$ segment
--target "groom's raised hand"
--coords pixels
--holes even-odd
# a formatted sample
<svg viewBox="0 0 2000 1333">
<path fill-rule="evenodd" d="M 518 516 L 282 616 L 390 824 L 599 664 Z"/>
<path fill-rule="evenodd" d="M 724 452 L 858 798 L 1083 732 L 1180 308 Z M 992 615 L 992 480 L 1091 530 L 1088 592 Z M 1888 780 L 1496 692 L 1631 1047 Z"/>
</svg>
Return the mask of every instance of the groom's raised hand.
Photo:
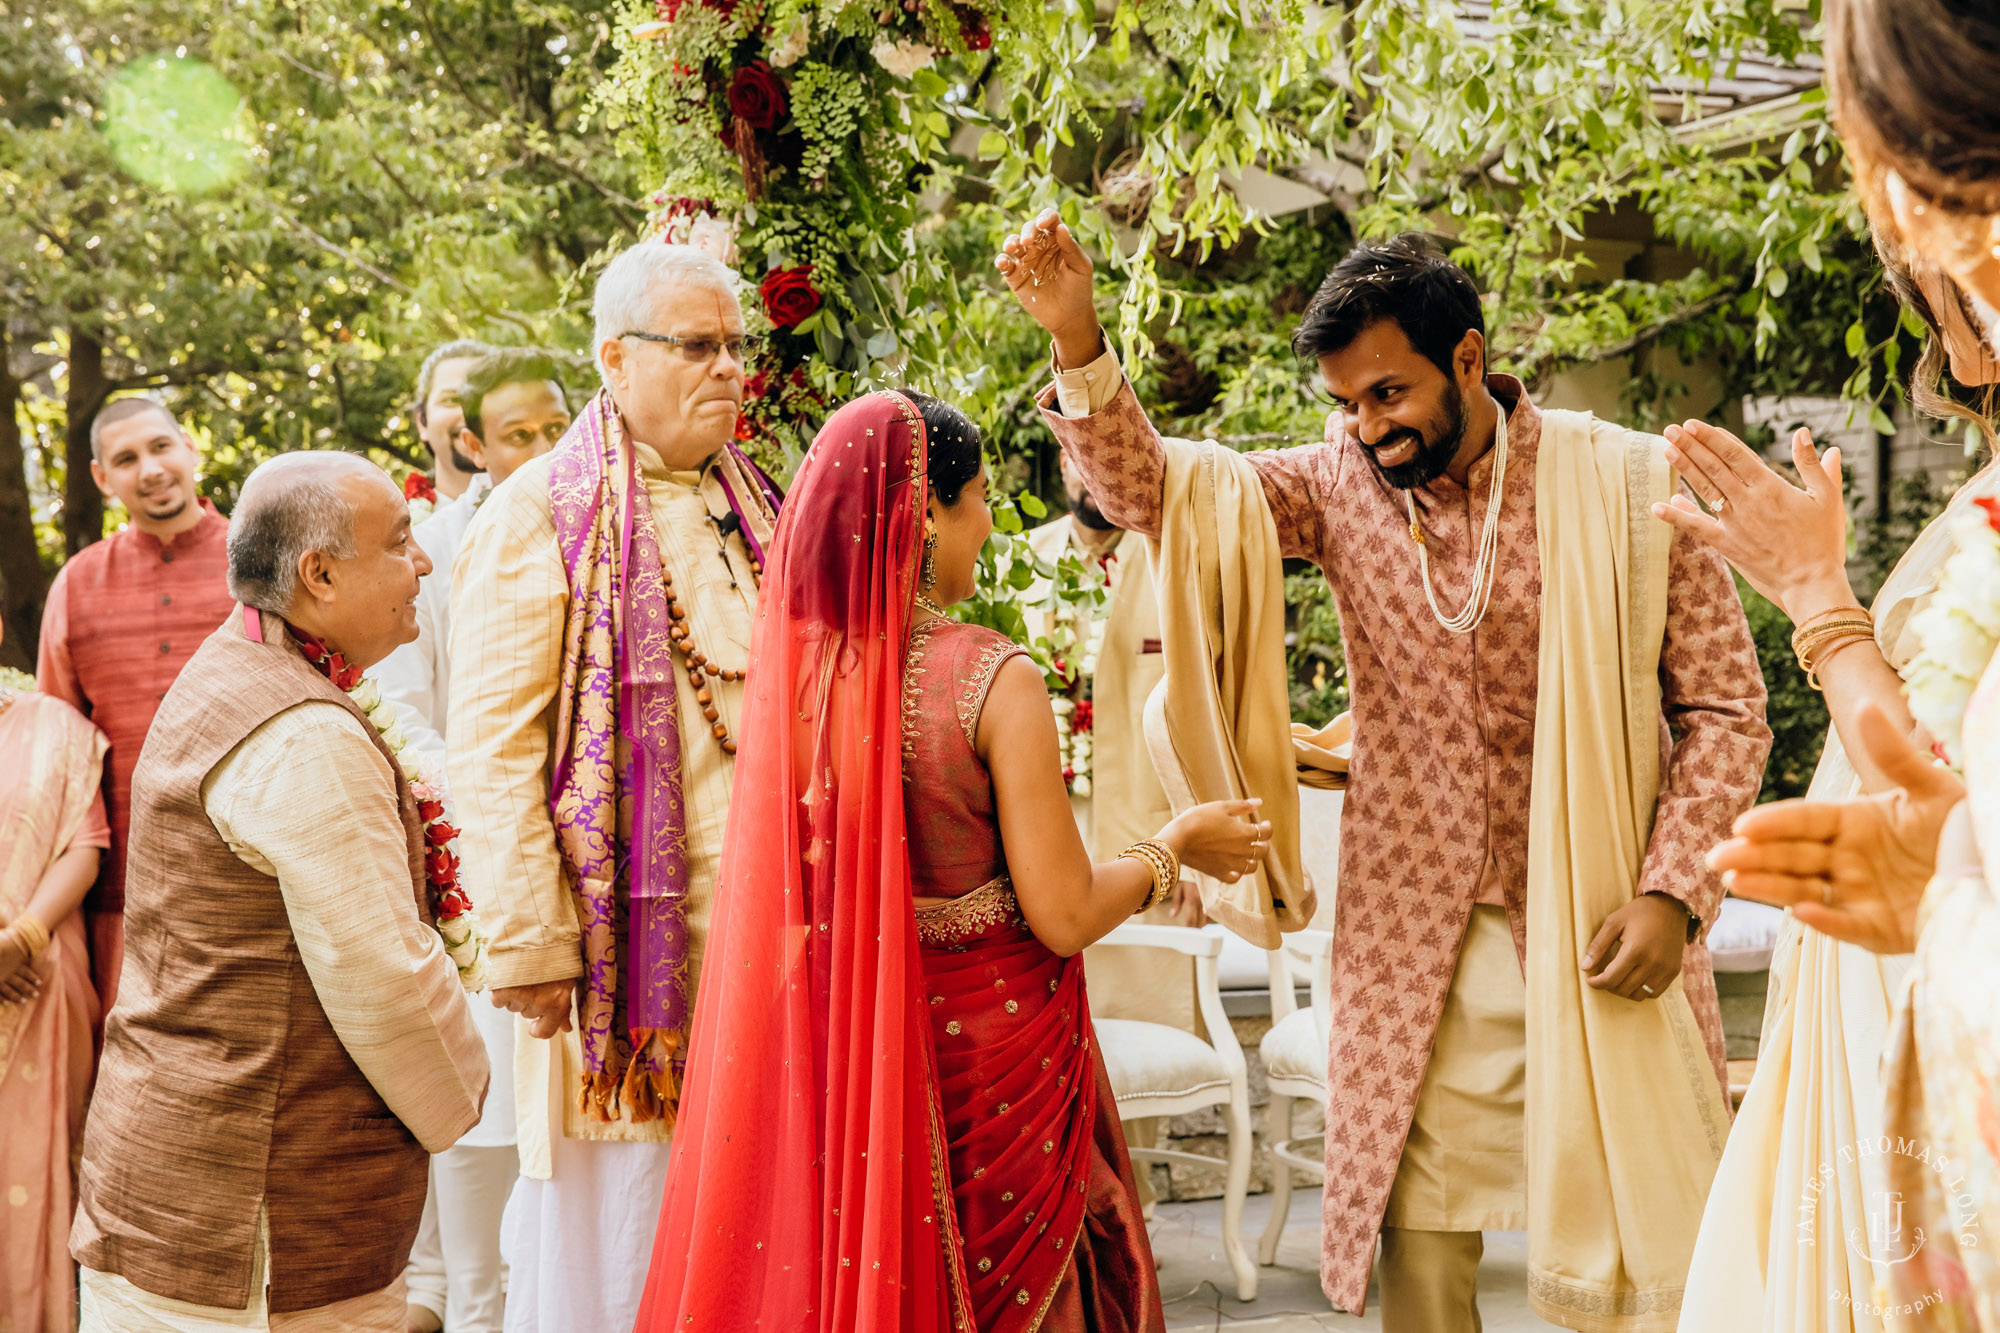
<svg viewBox="0 0 2000 1333">
<path fill-rule="evenodd" d="M 1076 370 L 1099 357 L 1105 345 L 1093 298 L 1091 261 L 1052 208 L 1022 226 L 1020 233 L 1008 236 L 994 262 L 1023 308 L 1053 336 L 1058 366 Z"/>
</svg>

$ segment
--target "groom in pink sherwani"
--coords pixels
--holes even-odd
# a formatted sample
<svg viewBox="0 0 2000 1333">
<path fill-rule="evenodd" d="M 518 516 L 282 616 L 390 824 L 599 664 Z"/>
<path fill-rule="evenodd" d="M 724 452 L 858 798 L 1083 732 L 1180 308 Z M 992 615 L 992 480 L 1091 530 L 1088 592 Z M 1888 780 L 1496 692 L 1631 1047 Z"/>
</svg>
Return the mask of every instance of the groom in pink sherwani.
<svg viewBox="0 0 2000 1333">
<path fill-rule="evenodd" d="M 1487 374 L 1480 299 L 1469 278 L 1420 237 L 1358 247 L 1329 274 L 1294 341 L 1340 403 L 1324 443 L 1251 454 L 1286 557 L 1312 560 L 1324 571 L 1339 605 L 1352 687 L 1355 742 L 1337 895 L 1322 1279 L 1329 1298 L 1349 1312 L 1363 1309 L 1378 1233 L 1383 1327 L 1393 1333 L 1468 1333 L 1478 1327 L 1475 1284 L 1484 1231 L 1524 1227 L 1523 1122 L 1527 851 L 1542 609 L 1535 484 L 1543 417 L 1517 378 Z M 1769 745 L 1763 680 L 1747 623 L 1724 561 L 1676 533 L 1669 552 L 1665 635 L 1659 658 L 1661 781 L 1637 895 L 1604 919 L 1581 961 L 1589 985 L 1643 1005 L 1680 979 L 1718 1079 L 1726 1083 L 1719 1009 L 1702 933 L 1723 893 L 1702 858 L 1755 798 Z M 997 263 L 1026 309 L 1054 336 L 1055 385 L 1041 397 L 1048 423 L 1116 525 L 1156 536 L 1161 522 L 1164 448 L 1104 339 L 1092 301 L 1090 263 L 1062 225 L 1046 215 L 1009 240 Z"/>
</svg>

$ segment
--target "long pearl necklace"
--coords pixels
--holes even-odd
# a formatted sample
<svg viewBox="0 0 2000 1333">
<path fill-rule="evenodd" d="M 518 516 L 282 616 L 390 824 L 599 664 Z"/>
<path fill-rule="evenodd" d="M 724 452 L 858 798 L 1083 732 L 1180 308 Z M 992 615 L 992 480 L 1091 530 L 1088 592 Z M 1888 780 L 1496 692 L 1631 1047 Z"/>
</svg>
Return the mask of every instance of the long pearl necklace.
<svg viewBox="0 0 2000 1333">
<path fill-rule="evenodd" d="M 1468 634 L 1481 623 L 1489 605 L 1495 571 L 1495 556 L 1508 453 L 1507 415 L 1502 410 L 1495 427 L 1494 463 L 1488 505 L 1472 576 L 1473 587 L 1466 604 L 1457 614 L 1448 616 L 1440 607 L 1431 581 L 1426 543 L 1417 515 L 1413 493 L 1405 492 L 1410 534 L 1417 548 L 1425 594 L 1430 607 L 1441 626 L 1453 634 Z"/>
</svg>

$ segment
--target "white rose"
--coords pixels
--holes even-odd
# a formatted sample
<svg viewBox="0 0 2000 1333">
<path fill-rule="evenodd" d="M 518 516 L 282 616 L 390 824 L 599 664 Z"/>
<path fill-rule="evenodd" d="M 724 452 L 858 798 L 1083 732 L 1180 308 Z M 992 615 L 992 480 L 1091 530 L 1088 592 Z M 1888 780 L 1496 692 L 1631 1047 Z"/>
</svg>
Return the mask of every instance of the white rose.
<svg viewBox="0 0 2000 1333">
<path fill-rule="evenodd" d="M 736 246 L 737 228 L 735 224 L 704 213 L 694 218 L 688 228 L 686 243 L 709 254 L 725 265 L 733 268 L 738 262 L 738 252 Z"/>
<path fill-rule="evenodd" d="M 1065 697 L 1057 697 L 1052 699 L 1051 707 L 1059 718 L 1068 718 L 1075 710 L 1075 701 Z"/>
<path fill-rule="evenodd" d="M 770 50 L 768 62 L 773 68 L 785 68 L 791 66 L 807 52 L 810 40 L 810 19 L 802 19 L 778 45 Z"/>
<path fill-rule="evenodd" d="M 350 699 L 365 713 L 372 713 L 381 703 L 380 687 L 373 677 L 365 677 L 359 685 L 349 692 Z"/>
<path fill-rule="evenodd" d="M 882 38 L 869 51 L 882 67 L 897 77 L 907 79 L 916 72 L 933 64 L 936 58 L 936 52 L 924 43 L 907 40 L 892 43 Z"/>
<path fill-rule="evenodd" d="M 1923 642 L 1923 657 L 1954 674 L 1975 681 L 1992 658 L 1995 644 L 1994 637 L 1968 617 L 1953 609 L 1942 615 L 1926 618 Z"/>
<path fill-rule="evenodd" d="M 1991 633 L 2000 635 L 2000 537 L 1984 521 L 1958 527 L 1959 549 L 1948 562 L 1938 598 L 1957 606 L 1965 615 Z"/>
<path fill-rule="evenodd" d="M 371 707 L 365 708 L 369 721 L 380 731 L 386 731 L 396 725 L 399 720 L 399 715 L 391 704 L 379 698 L 379 691 L 377 702 Z"/>
<path fill-rule="evenodd" d="M 1091 781 L 1087 775 L 1078 775 L 1074 780 L 1071 788 L 1074 795 L 1087 798 L 1091 795 Z"/>
<path fill-rule="evenodd" d="M 402 751 L 407 747 L 408 743 L 407 739 L 401 731 L 399 726 L 392 725 L 381 732 L 382 743 L 389 749 L 391 753 L 400 756 Z"/>
<path fill-rule="evenodd" d="M 1960 763 L 1963 720 L 1966 706 L 1976 687 L 1976 682 L 1920 658 L 1911 668 L 1906 684 L 1906 691 L 1912 715 L 1933 737 L 1944 745 L 1948 757 L 1954 765 Z"/>
</svg>

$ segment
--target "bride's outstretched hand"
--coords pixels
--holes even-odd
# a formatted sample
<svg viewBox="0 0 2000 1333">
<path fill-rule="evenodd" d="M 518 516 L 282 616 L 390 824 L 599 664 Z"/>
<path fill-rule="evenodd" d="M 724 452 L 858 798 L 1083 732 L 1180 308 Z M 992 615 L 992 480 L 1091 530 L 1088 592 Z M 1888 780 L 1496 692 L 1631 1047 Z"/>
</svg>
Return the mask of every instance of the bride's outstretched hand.
<svg viewBox="0 0 2000 1333">
<path fill-rule="evenodd" d="M 1669 461 L 1714 513 L 1705 514 L 1682 494 L 1652 507 L 1656 517 L 1709 543 L 1757 590 L 1799 623 L 1827 610 L 1855 604 L 1846 576 L 1846 522 L 1839 449 L 1815 450 L 1809 430 L 1801 429 L 1792 435 L 1792 459 L 1804 486 L 1791 484 L 1731 432 L 1696 420 L 1666 428 Z"/>
<path fill-rule="evenodd" d="M 1271 835 L 1271 824 L 1261 819 L 1261 799 L 1213 802 L 1195 806 L 1176 818 L 1162 833 L 1162 839 L 1174 848 L 1184 867 L 1225 882 L 1234 883 L 1255 870 L 1267 850 Z"/>
<path fill-rule="evenodd" d="M 1023 308 L 1055 339 L 1058 362 L 1066 369 L 1076 369 L 1096 358 L 1102 347 L 1102 336 L 1092 294 L 1093 264 L 1052 208 L 1025 224 L 1019 233 L 1008 236 L 994 262 Z"/>
</svg>

